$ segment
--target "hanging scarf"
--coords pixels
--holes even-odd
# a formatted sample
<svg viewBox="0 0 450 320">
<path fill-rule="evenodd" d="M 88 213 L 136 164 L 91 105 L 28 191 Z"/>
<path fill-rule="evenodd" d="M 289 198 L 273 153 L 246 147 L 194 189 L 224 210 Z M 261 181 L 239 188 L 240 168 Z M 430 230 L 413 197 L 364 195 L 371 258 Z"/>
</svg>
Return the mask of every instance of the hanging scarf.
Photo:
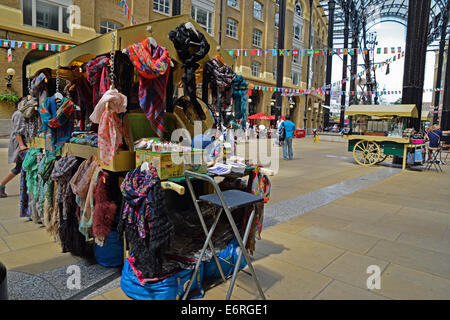
<svg viewBox="0 0 450 320">
<path fill-rule="evenodd" d="M 43 103 L 48 96 L 48 91 L 46 85 L 46 81 L 47 77 L 44 73 L 40 73 L 39 75 L 32 80 L 30 85 L 31 93 L 32 95 L 38 99 L 38 103 L 39 105 Z"/>
<path fill-rule="evenodd" d="M 93 209 L 93 193 L 97 176 L 101 169 L 98 165 L 93 155 L 90 159 L 83 161 L 70 181 L 70 185 L 73 193 L 76 195 L 76 202 L 80 209 L 80 220 L 79 231 L 85 236 L 86 240 L 90 238 L 89 230 L 92 224 L 91 221 L 91 216 Z"/>
<path fill-rule="evenodd" d="M 167 244 L 174 234 L 174 227 L 168 217 L 167 210 L 164 203 L 164 192 L 161 186 L 160 180 L 156 170 L 153 166 L 149 166 L 149 172 L 141 171 L 141 165 L 139 167 L 128 172 L 121 186 L 121 190 L 124 202 L 123 209 L 119 223 L 118 229 L 119 233 L 125 232 L 127 238 L 130 242 L 136 261 L 136 268 L 142 271 L 145 278 L 152 278 L 157 276 L 161 276 L 162 268 L 162 247 Z"/>
<path fill-rule="evenodd" d="M 198 62 L 207 55 L 210 49 L 210 46 L 205 37 L 200 31 L 194 32 L 193 30 L 186 28 L 185 24 L 182 24 L 175 29 L 169 32 L 169 38 L 173 43 L 184 68 L 185 72 L 182 77 L 185 92 L 184 95 L 188 96 L 193 104 L 196 112 L 200 118 L 205 121 L 206 117 L 200 104 L 198 103 L 196 93 L 197 88 L 196 85 L 195 71 L 199 68 Z M 192 53 L 192 47 L 199 48 L 199 49 Z"/>
<path fill-rule="evenodd" d="M 28 217 L 30 216 L 29 207 L 29 200 L 27 187 L 26 178 L 26 173 L 23 167 L 24 166 L 22 166 L 20 174 L 20 200 L 19 213 L 20 217 Z M 26 157 L 27 151 L 20 151 L 17 156 L 19 161 L 20 159 L 23 163 L 25 157 Z"/>
<path fill-rule="evenodd" d="M 86 66 L 86 73 L 88 82 L 92 86 L 93 90 L 93 105 L 95 106 L 98 102 L 104 93 L 109 89 L 110 85 L 110 76 L 108 67 L 111 63 L 111 59 L 106 56 L 101 56 L 96 58 L 89 61 Z"/>
<path fill-rule="evenodd" d="M 40 216 L 41 220 L 48 229 L 51 221 L 53 206 L 54 182 L 50 178 L 55 162 L 55 158 L 47 155 L 44 156 L 39 163 L 38 169 L 39 183 L 38 188 L 39 192 L 38 199 L 38 204 L 40 212 Z"/>
<path fill-rule="evenodd" d="M 241 119 L 241 125 L 242 129 L 245 129 L 245 125 L 247 120 L 247 111 L 248 89 L 247 91 L 248 82 L 239 74 L 233 81 L 233 97 L 234 105 L 235 119 Z"/>
<path fill-rule="evenodd" d="M 140 105 L 157 135 L 162 138 L 164 130 L 164 114 L 166 95 L 167 84 L 170 68 L 170 60 L 169 53 L 165 48 L 158 45 L 154 49 L 150 42 L 150 37 L 144 41 L 133 45 L 126 49 L 126 52 L 134 66 L 138 71 L 140 84 L 139 91 L 139 99 Z"/>
<path fill-rule="evenodd" d="M 39 113 L 34 109 L 38 106 L 38 102 L 35 97 L 31 97 L 28 101 L 27 97 L 23 97 L 20 101 L 18 105 L 18 109 L 24 117 L 25 131 L 24 137 L 25 139 L 25 143 L 30 143 L 33 137 L 37 136 L 39 127 L 41 126 Z"/>
<path fill-rule="evenodd" d="M 22 98 L 18 105 L 18 109 L 26 119 L 32 117 L 37 113 L 35 109 L 38 105 L 38 101 L 35 97 L 31 97 L 29 101 L 25 96 L 24 98 Z"/>
<path fill-rule="evenodd" d="M 236 77 L 236 75 L 232 69 L 226 65 L 221 66 L 217 58 L 215 58 L 205 63 L 206 76 L 208 76 L 208 80 L 211 84 L 212 90 L 212 105 L 217 109 L 214 111 L 230 111 L 231 98 L 232 94 L 233 82 Z M 220 101 L 218 105 L 218 90 L 220 90 Z"/>
<path fill-rule="evenodd" d="M 29 193 L 32 193 L 34 198 L 38 198 L 38 186 L 37 182 L 38 162 L 38 156 L 40 153 L 40 148 L 31 148 L 27 153 L 23 162 L 22 167 L 26 173 L 26 183 Z"/>
<path fill-rule="evenodd" d="M 115 88 L 106 92 L 98 103 L 89 119 L 94 123 L 99 124 L 98 133 L 98 144 L 100 156 L 100 160 L 104 162 L 107 166 L 112 161 L 119 147 L 122 143 L 123 133 L 123 126 L 117 114 L 126 112 L 127 102 L 127 97 L 118 92 Z M 108 107 L 105 106 L 109 103 Z"/>
<path fill-rule="evenodd" d="M 67 216 L 70 208 L 73 204 L 68 201 L 72 192 L 69 181 L 72 177 L 75 170 L 77 168 L 78 162 L 77 158 L 71 155 L 67 155 L 56 162 L 52 172 L 50 178 L 58 184 L 58 190 L 56 198 L 57 203 L 62 203 L 62 216 L 64 220 L 67 220 Z"/>
<path fill-rule="evenodd" d="M 68 99 L 63 97 L 58 104 L 54 95 L 53 97 L 46 99 L 40 106 L 38 110 L 42 119 L 44 132 L 50 131 L 51 137 L 51 147 L 48 153 L 51 158 L 55 158 L 57 150 L 61 149 L 65 142 L 70 140 L 73 129 L 73 121 L 71 117 L 74 110 L 74 103 Z"/>
</svg>

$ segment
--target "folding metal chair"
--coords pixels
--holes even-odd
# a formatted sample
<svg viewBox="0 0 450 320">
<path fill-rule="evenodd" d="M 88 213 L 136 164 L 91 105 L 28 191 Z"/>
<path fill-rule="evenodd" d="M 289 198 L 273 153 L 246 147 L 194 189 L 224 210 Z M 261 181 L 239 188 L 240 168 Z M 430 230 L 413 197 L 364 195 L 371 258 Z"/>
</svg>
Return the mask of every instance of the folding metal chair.
<svg viewBox="0 0 450 320">
<path fill-rule="evenodd" d="M 262 299 L 266 299 L 256 275 L 248 253 L 244 244 L 247 242 L 255 212 L 255 204 L 263 201 L 263 198 L 240 190 L 230 190 L 222 192 L 214 179 L 210 176 L 189 171 L 185 171 L 187 185 L 190 192 L 197 212 L 205 233 L 207 237 L 202 248 L 201 252 L 190 280 L 183 297 L 184 301 L 187 297 L 191 287 L 199 270 L 201 261 L 205 253 L 208 246 L 212 252 L 222 278 L 225 283 L 226 281 L 222 269 L 216 255 L 211 239 L 223 211 L 225 212 L 231 227 L 241 249 L 236 263 L 233 272 L 230 285 L 226 296 L 226 300 L 230 299 L 232 293 L 239 268 L 243 256 L 244 256 L 256 286 Z M 253 205 L 253 210 L 248 220 L 243 239 L 241 237 L 231 213 L 232 210 Z M 205 202 L 221 208 L 214 221 L 209 231 L 204 221 L 201 210 L 199 206 L 199 202 Z M 200 196 L 197 200 L 190 177 L 208 182 L 213 185 L 216 193 Z"/>
<path fill-rule="evenodd" d="M 429 159 L 426 167 L 425 170 L 430 170 L 433 164 L 437 171 L 440 170 L 442 173 L 443 171 L 440 165 L 441 161 L 442 163 L 441 156 L 442 148 L 431 148 L 430 146 L 429 150 L 431 151 L 431 158 Z M 438 159 L 439 156 L 439 161 Z"/>
</svg>

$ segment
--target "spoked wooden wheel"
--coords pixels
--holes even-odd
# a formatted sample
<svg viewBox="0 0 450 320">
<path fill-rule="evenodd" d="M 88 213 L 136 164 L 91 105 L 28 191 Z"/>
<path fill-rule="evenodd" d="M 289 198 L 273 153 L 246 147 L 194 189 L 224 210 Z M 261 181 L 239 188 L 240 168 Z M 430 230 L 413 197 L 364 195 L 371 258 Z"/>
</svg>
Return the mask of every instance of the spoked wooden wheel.
<svg viewBox="0 0 450 320">
<path fill-rule="evenodd" d="M 382 152 L 384 151 L 381 151 L 381 156 L 377 163 L 381 163 L 385 161 L 388 157 L 390 155 L 386 155 Z"/>
<path fill-rule="evenodd" d="M 368 141 L 361 140 L 355 144 L 353 151 L 353 156 L 356 162 L 361 165 L 366 166 L 371 166 L 379 162 L 382 158 L 382 152 L 380 146 L 376 142 Z"/>
</svg>

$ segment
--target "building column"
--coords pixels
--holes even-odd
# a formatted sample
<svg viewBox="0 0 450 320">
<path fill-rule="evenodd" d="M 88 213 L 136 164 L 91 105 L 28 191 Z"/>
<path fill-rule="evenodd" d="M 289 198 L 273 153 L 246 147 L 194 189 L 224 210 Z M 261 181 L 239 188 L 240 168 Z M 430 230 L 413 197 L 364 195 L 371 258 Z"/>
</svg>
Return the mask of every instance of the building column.
<svg viewBox="0 0 450 320">
<path fill-rule="evenodd" d="M 328 21 L 329 19 L 328 28 L 328 50 L 333 50 L 334 26 L 335 0 L 328 0 L 328 10 L 329 14 Z M 325 81 L 326 85 L 330 85 L 330 89 L 331 91 L 332 68 L 333 55 L 328 54 L 327 58 L 326 69 L 326 79 Z M 324 114 L 324 127 L 329 127 L 329 118 L 330 110 L 325 107 Z M 331 101 L 331 94 L 325 94 L 325 105 L 330 107 Z"/>
<path fill-rule="evenodd" d="M 341 98 L 341 107 L 339 127 L 341 130 L 344 126 L 345 120 L 345 115 L 346 93 L 346 81 L 347 75 L 348 59 L 348 55 L 344 55 L 343 58 L 343 71 L 342 76 L 344 80 L 343 81 L 341 91 L 345 92 L 344 93 Z M 349 16 L 350 14 L 349 1 L 346 1 L 346 3 L 343 9 L 345 10 L 345 16 L 344 39 L 344 48 L 348 48 L 349 25 Z"/>
<path fill-rule="evenodd" d="M 431 0 L 409 0 L 406 44 L 404 70 L 402 104 L 414 104 L 417 108 L 419 116 L 417 119 L 413 119 L 413 126 L 416 131 L 420 131 L 420 117 L 422 109 L 424 77 L 426 54 L 428 27 Z"/>
<path fill-rule="evenodd" d="M 447 54 L 446 71 L 444 87 L 448 90 L 444 90 L 444 96 L 442 112 L 441 117 L 441 129 L 444 130 L 450 130 L 450 89 L 448 89 L 448 88 L 450 84 L 450 55 L 449 57 L 450 49 L 449 51 L 450 43 L 447 48 Z"/>
</svg>

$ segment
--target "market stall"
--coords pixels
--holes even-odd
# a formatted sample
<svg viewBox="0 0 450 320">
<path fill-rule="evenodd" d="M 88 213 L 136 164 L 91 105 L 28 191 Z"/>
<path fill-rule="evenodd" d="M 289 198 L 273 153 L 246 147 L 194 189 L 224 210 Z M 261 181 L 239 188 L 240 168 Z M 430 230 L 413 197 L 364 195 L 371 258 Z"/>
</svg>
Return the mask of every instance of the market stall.
<svg viewBox="0 0 450 320">
<path fill-rule="evenodd" d="M 389 156 L 394 156 L 403 158 L 402 169 L 406 169 L 408 155 L 411 154 L 415 156 L 412 161 L 410 155 L 410 164 L 424 161 L 420 155 L 423 154 L 422 150 L 425 146 L 422 133 L 414 133 L 412 126 L 412 118 L 418 118 L 418 112 L 415 105 L 352 105 L 346 109 L 345 114 L 349 117 L 350 129 L 349 133 L 344 135 L 344 138 L 348 140 L 348 151 L 353 152 L 353 157 L 358 164 L 365 166 L 371 166 L 383 162 Z"/>
<path fill-rule="evenodd" d="M 121 287 L 128 296 L 137 299 L 178 299 L 182 296 L 195 266 L 207 235 L 205 225 L 197 218 L 198 208 L 207 224 L 211 224 L 219 209 L 206 203 L 198 204 L 185 192 L 187 171 L 219 178 L 221 190 L 242 190 L 258 196 L 262 201 L 233 211 L 233 218 L 242 235 L 247 230 L 245 247 L 251 254 L 261 233 L 264 204 L 269 200 L 271 171 L 227 153 L 228 163 L 220 163 L 224 156 L 220 142 L 221 129 L 230 121 L 245 121 L 247 94 L 244 79 L 233 72 L 233 59 L 189 16 L 177 16 L 113 31 L 68 50 L 31 64 L 27 68 L 29 95 L 23 98 L 23 104 L 31 107 L 30 130 L 22 174 L 21 215 L 44 225 L 66 252 L 89 259 L 94 258 L 104 266 L 123 266 Z M 225 279 L 228 274 L 222 261 L 232 264 L 237 258 L 236 249 L 242 241 L 230 227 L 226 218 L 215 222 L 215 236 L 210 239 L 208 250 L 202 250 L 201 268 L 196 285 L 190 281 L 189 290 L 202 290 L 202 277 Z M 214 192 L 203 180 L 192 178 L 188 184 L 199 196 Z M 242 267 L 252 262 L 243 260 Z M 179 129 L 182 135 L 173 135 Z"/>
</svg>

